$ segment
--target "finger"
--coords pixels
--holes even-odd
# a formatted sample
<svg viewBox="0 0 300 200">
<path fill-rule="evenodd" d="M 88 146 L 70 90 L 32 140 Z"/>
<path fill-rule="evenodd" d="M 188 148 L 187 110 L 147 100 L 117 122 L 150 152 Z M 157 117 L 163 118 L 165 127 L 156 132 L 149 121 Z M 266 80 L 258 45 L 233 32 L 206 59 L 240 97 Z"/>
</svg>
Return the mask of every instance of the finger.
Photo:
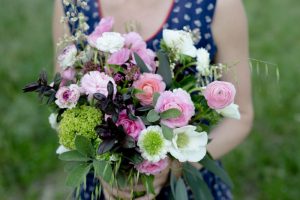
<svg viewBox="0 0 300 200">
<path fill-rule="evenodd" d="M 109 194 L 107 190 L 105 189 L 103 189 L 104 196 L 106 200 L 115 200 L 115 198 Z"/>
<path fill-rule="evenodd" d="M 131 199 L 131 191 L 132 190 L 128 191 L 121 190 L 115 187 L 113 187 L 104 181 L 101 181 L 101 183 L 106 192 L 109 196 L 116 197 L 116 198 L 118 197 L 124 199 Z"/>
<path fill-rule="evenodd" d="M 163 185 L 159 186 L 161 187 L 155 188 L 155 195 L 151 193 L 152 194 L 148 194 L 144 196 L 137 198 L 135 199 L 138 200 L 151 200 L 155 198 L 159 193 L 161 190 Z"/>
</svg>

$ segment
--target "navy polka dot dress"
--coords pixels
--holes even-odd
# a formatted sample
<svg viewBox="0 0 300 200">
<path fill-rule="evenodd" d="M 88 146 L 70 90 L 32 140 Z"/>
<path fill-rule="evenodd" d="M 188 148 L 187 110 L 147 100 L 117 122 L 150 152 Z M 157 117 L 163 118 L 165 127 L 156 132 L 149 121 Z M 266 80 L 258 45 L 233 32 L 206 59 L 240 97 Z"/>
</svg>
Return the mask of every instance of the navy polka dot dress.
<svg viewBox="0 0 300 200">
<path fill-rule="evenodd" d="M 211 23 L 213 19 L 216 3 L 217 0 L 173 0 L 172 6 L 161 28 L 154 36 L 147 40 L 147 44 L 150 49 L 157 50 L 159 47 L 160 40 L 162 37 L 162 29 L 164 28 L 181 30 L 183 27 L 187 27 L 193 31 L 199 31 L 201 39 L 196 45 L 197 49 L 201 47 L 206 48 L 209 52 L 212 60 L 214 59 L 217 49 L 213 39 L 211 28 Z M 206 169 L 202 169 L 199 173 L 200 173 L 210 189 L 215 200 L 228 200 L 232 199 L 230 188 L 217 177 Z M 89 28 L 88 33 L 91 33 L 100 20 L 101 16 L 101 10 L 99 0 L 87 0 L 88 5 L 86 10 L 81 10 L 86 15 Z M 99 181 L 92 176 L 90 173 L 87 178 L 87 185 L 86 189 L 81 188 L 80 192 L 82 200 L 90 200 Z M 164 187 L 156 199 L 161 200 L 170 199 L 171 192 L 169 187 Z M 194 199 L 192 192 L 188 189 L 189 199 Z M 103 194 L 97 199 L 105 200 Z M 69 9 L 66 7 L 65 12 Z"/>
</svg>

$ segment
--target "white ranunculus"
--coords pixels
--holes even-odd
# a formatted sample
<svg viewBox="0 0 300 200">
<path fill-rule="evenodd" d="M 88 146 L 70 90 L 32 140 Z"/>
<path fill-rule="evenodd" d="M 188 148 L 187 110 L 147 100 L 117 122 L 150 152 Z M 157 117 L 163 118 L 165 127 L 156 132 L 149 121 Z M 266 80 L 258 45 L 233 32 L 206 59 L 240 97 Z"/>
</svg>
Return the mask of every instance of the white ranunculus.
<svg viewBox="0 0 300 200">
<path fill-rule="evenodd" d="M 198 49 L 196 54 L 197 60 L 197 64 L 196 68 L 198 72 L 202 75 L 207 75 L 209 72 L 210 56 L 207 50 L 203 48 L 199 48 L 201 49 Z"/>
<path fill-rule="evenodd" d="M 174 30 L 166 29 L 164 30 L 163 31 L 163 39 L 168 47 L 169 47 L 176 50 L 180 54 L 188 55 L 189 56 L 194 57 L 196 56 L 196 52 L 197 50 L 193 43 L 193 41 L 190 33 L 187 32 L 182 30 Z"/>
<path fill-rule="evenodd" d="M 208 137 L 206 132 L 197 132 L 195 126 L 188 125 L 183 127 L 177 128 L 173 130 L 174 137 L 173 137 L 171 146 L 169 151 L 171 155 L 177 159 L 181 162 L 187 162 L 185 161 L 194 162 L 199 162 L 206 154 L 206 146 L 208 141 Z"/>
<path fill-rule="evenodd" d="M 71 151 L 71 150 L 62 145 L 61 145 L 57 148 L 56 153 L 57 154 L 61 154 L 66 152 Z"/>
<path fill-rule="evenodd" d="M 239 106 L 233 103 L 228 106 L 222 109 L 215 110 L 219 113 L 225 117 L 236 119 L 238 119 L 239 121 L 240 117 Z"/>
<path fill-rule="evenodd" d="M 112 53 L 116 52 L 122 48 L 123 48 L 125 40 L 120 33 L 112 32 L 106 32 L 102 34 L 102 36 L 97 39 L 96 44 L 96 48 L 101 51 L 106 52 Z"/>
<path fill-rule="evenodd" d="M 58 57 L 58 62 L 61 68 L 62 67 L 64 69 L 68 68 L 66 67 L 71 67 L 76 61 L 77 49 L 75 45 L 73 44 L 64 48 L 63 50 Z"/>
<path fill-rule="evenodd" d="M 54 130 L 57 130 L 58 128 L 57 118 L 58 114 L 57 113 L 54 113 L 50 114 L 50 115 L 48 119 L 49 119 L 49 122 L 51 126 Z"/>
</svg>

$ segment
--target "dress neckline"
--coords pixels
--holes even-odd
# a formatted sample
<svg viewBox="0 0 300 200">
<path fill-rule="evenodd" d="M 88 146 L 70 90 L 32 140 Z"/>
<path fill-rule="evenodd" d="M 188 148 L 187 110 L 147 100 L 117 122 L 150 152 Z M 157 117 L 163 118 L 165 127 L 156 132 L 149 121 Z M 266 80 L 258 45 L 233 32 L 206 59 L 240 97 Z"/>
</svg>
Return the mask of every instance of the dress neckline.
<svg viewBox="0 0 300 200">
<path fill-rule="evenodd" d="M 175 0 L 172 0 L 172 3 L 168 10 L 168 11 L 163 21 L 159 27 L 151 36 L 146 39 L 145 38 L 145 42 L 151 41 L 154 38 L 161 32 L 164 26 L 168 21 L 170 17 L 175 4 Z M 100 18 L 106 17 L 103 14 L 101 3 L 101 0 L 98 0 L 98 11 L 100 20 L 102 19 Z"/>
</svg>

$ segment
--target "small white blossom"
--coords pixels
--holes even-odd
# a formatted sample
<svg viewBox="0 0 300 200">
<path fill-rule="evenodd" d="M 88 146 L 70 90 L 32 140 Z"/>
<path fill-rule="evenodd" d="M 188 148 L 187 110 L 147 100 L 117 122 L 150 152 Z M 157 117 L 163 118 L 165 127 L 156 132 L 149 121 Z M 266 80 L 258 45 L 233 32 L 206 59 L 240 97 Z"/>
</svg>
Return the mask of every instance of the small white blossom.
<svg viewBox="0 0 300 200">
<path fill-rule="evenodd" d="M 170 154 L 181 162 L 187 162 L 185 161 L 193 162 L 197 162 L 201 160 L 206 154 L 206 146 L 208 141 L 208 137 L 206 132 L 202 132 L 200 133 L 196 131 L 196 127 L 194 126 L 189 125 L 187 126 L 186 126 L 174 129 L 173 132 L 174 135 L 172 140 L 172 144 L 170 147 Z"/>
<path fill-rule="evenodd" d="M 57 148 L 56 153 L 57 154 L 61 154 L 66 152 L 71 151 L 71 150 L 62 145 L 61 145 Z"/>
<path fill-rule="evenodd" d="M 209 69 L 210 59 L 209 54 L 207 50 L 203 48 L 199 48 L 201 49 L 198 49 L 196 54 L 197 60 L 197 64 L 196 68 L 198 72 L 202 75 L 208 75 L 209 73 Z"/>
<path fill-rule="evenodd" d="M 116 52 L 122 48 L 123 48 L 125 40 L 121 35 L 120 33 L 112 32 L 106 32 L 102 34 L 102 36 L 97 39 L 96 44 L 96 48 L 101 51 L 106 52 L 112 53 Z"/>
<path fill-rule="evenodd" d="M 194 57 L 196 56 L 196 52 L 197 50 L 193 43 L 193 41 L 190 33 L 182 30 L 174 30 L 166 29 L 164 30 L 163 31 L 163 39 L 168 47 L 174 50 L 180 54 L 188 55 L 189 56 Z"/>
<path fill-rule="evenodd" d="M 68 67 L 72 67 L 72 66 L 76 61 L 77 49 L 75 45 L 73 44 L 64 48 L 60 55 L 58 57 L 58 62 L 61 68 L 66 69 Z"/>
<path fill-rule="evenodd" d="M 239 109 L 239 106 L 233 103 L 228 106 L 222 109 L 215 110 L 219 113 L 225 117 L 236 119 L 240 120 L 239 119 L 241 118 L 240 113 L 238 107 Z"/>
</svg>

